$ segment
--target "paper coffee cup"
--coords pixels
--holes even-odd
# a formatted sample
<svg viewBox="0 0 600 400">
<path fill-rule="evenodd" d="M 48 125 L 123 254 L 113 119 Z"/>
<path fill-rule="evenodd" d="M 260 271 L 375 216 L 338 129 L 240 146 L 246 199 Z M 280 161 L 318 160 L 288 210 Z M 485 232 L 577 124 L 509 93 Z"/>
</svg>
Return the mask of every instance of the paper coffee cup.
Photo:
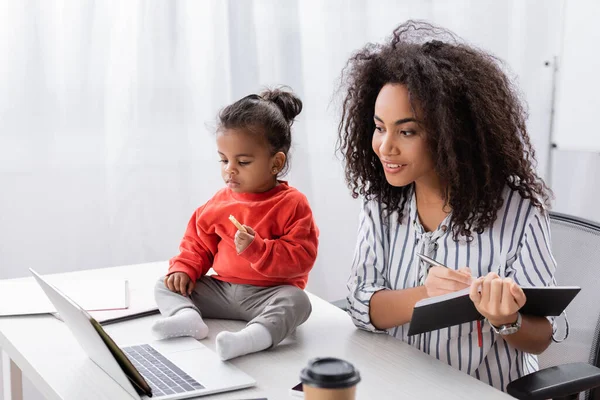
<svg viewBox="0 0 600 400">
<path fill-rule="evenodd" d="M 304 395 L 306 400 L 354 400 L 356 393 L 356 386 L 361 380 L 358 370 L 349 362 L 335 358 L 317 358 L 309 361 L 307 367 L 302 370 L 300 377 L 303 387 Z"/>
</svg>

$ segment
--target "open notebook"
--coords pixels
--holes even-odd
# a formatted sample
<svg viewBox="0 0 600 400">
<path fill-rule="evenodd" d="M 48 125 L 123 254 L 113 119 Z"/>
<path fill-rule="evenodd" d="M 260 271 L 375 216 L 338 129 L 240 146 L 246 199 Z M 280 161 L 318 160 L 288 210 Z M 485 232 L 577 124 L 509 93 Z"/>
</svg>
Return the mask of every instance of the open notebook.
<svg viewBox="0 0 600 400">
<path fill-rule="evenodd" d="M 77 279 L 66 279 L 59 276 L 49 276 L 48 280 L 80 305 L 86 310 L 126 310 L 129 306 L 130 301 L 128 281 L 123 279 L 95 279 L 91 280 Z M 0 280 L 0 316 L 52 313 L 56 311 L 53 305 L 33 278 Z"/>
<path fill-rule="evenodd" d="M 470 287 L 466 289 L 448 294 L 424 299 L 416 303 L 413 311 L 413 315 L 410 324 L 408 335 L 414 335 L 477 320 L 484 318 L 477 310 L 469 297 Z M 521 308 L 520 312 L 525 315 L 544 316 L 557 316 L 562 313 L 581 289 L 580 287 L 569 286 L 555 287 L 536 287 L 522 288 L 527 298 L 526 304 Z"/>
<path fill-rule="evenodd" d="M 154 296 L 154 287 L 156 280 L 153 278 L 146 280 L 137 280 L 130 282 L 129 286 L 130 296 L 130 303 L 127 309 L 101 311 L 93 311 L 89 313 L 94 319 L 102 325 L 106 325 L 119 322 L 159 313 Z"/>
</svg>

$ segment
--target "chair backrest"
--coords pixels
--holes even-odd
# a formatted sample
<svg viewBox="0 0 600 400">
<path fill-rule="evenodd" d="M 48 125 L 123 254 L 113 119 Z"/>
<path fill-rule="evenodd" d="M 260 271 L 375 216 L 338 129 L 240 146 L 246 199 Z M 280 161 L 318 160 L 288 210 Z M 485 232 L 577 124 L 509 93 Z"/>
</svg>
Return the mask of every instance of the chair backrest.
<svg viewBox="0 0 600 400">
<path fill-rule="evenodd" d="M 600 321 L 600 224 L 558 213 L 550 213 L 551 237 L 552 251 L 557 263 L 556 280 L 558 285 L 565 286 L 579 286 L 583 288 L 566 310 L 569 326 L 569 338 L 561 343 L 553 343 L 539 358 L 540 369 L 552 366 L 574 362 L 584 362 L 599 366 L 600 360 L 598 355 L 599 347 Z M 565 317 L 559 317 L 556 321 L 558 328 L 557 336 L 562 338 L 565 331 Z M 600 391 L 595 391 L 599 393 L 587 393 L 587 399 L 594 395 L 600 397 Z"/>
</svg>

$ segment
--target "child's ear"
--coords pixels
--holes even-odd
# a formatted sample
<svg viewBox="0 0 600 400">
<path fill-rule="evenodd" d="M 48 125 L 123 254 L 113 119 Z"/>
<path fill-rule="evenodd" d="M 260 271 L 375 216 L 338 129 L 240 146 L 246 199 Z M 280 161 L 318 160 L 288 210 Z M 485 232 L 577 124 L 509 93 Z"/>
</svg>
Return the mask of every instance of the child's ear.
<svg viewBox="0 0 600 400">
<path fill-rule="evenodd" d="M 284 167 L 286 159 L 286 155 L 282 152 L 277 152 L 273 157 L 273 164 L 272 171 L 273 175 L 275 175 L 279 174 Z"/>
</svg>

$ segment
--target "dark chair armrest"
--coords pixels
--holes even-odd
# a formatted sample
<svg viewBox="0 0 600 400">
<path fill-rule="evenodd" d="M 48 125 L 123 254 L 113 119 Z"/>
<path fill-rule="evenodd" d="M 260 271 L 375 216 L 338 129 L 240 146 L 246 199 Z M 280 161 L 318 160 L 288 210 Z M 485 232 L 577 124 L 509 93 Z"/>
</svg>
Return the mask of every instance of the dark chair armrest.
<svg viewBox="0 0 600 400">
<path fill-rule="evenodd" d="M 596 387 L 600 387 L 600 368 L 584 363 L 573 363 L 547 368 L 525 376 L 510 383 L 507 387 L 508 394 L 519 399 L 526 399 L 531 400 L 557 398 L 579 393 Z"/>
</svg>

